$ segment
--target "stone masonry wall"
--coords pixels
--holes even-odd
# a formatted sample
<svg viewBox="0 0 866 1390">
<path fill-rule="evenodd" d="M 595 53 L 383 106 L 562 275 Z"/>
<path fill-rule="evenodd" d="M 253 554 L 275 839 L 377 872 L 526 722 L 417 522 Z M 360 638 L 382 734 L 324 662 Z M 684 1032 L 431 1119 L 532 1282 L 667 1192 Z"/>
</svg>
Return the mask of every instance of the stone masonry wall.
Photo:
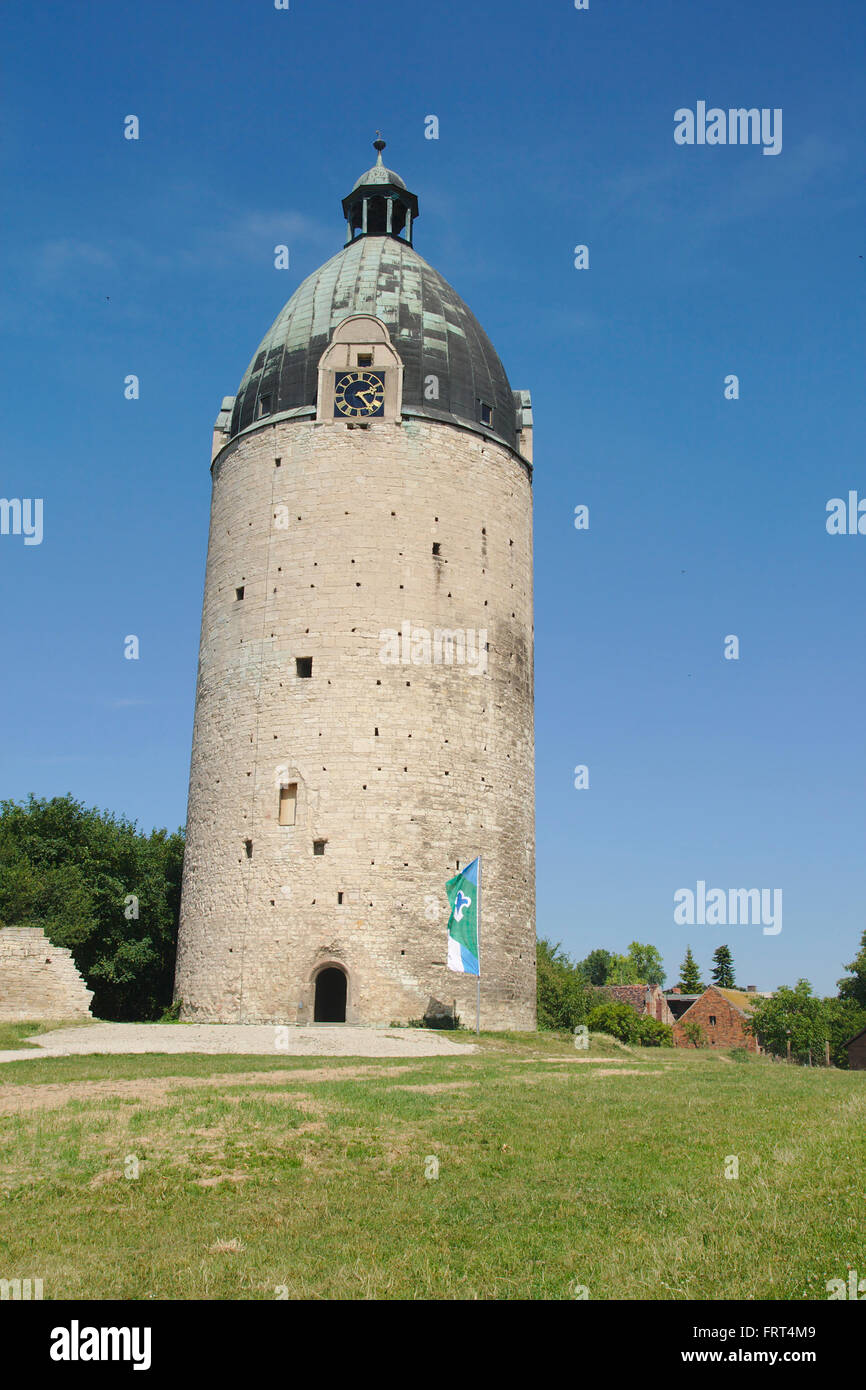
<svg viewBox="0 0 866 1390">
<path fill-rule="evenodd" d="M 0 931 L 0 1018 L 4 1021 L 22 1021 L 56 1019 L 76 1019 L 89 1017 L 93 992 L 88 990 L 75 965 L 70 950 L 51 945 L 42 930 L 37 928 L 5 928 Z"/>
<path fill-rule="evenodd" d="M 421 1017 L 431 998 L 455 1002 L 465 1022 L 474 1022 L 476 982 L 446 970 L 446 880 L 478 853 L 482 853 L 482 1027 L 531 1028 L 535 1025 L 534 794 L 531 488 L 527 468 L 509 450 L 468 430 L 437 422 L 409 418 L 359 427 L 290 419 L 263 426 L 230 442 L 215 461 L 192 761 L 176 988 L 184 1019 L 286 1023 L 312 1021 L 315 974 L 337 963 L 348 975 L 347 1022 L 386 1023 Z M 486 671 L 466 664 L 421 664 L 423 642 L 396 661 L 382 661 L 384 628 L 399 632 L 405 620 L 415 629 L 486 630 Z M 278 825 L 279 782 L 297 783 L 296 823 Z M 296 674 L 296 658 L 313 658 L 311 679 Z M 314 855 L 313 840 L 326 840 L 324 855 Z"/>
</svg>

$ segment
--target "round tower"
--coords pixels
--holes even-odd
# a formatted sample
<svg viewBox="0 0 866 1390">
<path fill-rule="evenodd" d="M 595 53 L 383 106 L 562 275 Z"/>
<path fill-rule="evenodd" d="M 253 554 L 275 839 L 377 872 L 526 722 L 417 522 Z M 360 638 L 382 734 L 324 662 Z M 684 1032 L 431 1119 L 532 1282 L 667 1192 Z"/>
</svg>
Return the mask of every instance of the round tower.
<svg viewBox="0 0 866 1390">
<path fill-rule="evenodd" d="M 383 162 L 379 139 L 377 160 L 342 203 L 348 235 L 344 248 L 298 287 L 257 349 L 235 397 L 224 397 L 213 439 L 211 514 L 201 633 L 175 995 L 187 1020 L 279 1023 L 408 1021 L 452 1000 L 466 1023 L 475 1016 L 475 980 L 447 970 L 445 882 L 478 854 L 482 855 L 481 1026 L 525 1029 L 535 1027 L 533 660 L 531 498 L 531 411 L 528 391 L 513 391 L 497 354 L 469 308 L 413 248 L 418 200 Z"/>
</svg>

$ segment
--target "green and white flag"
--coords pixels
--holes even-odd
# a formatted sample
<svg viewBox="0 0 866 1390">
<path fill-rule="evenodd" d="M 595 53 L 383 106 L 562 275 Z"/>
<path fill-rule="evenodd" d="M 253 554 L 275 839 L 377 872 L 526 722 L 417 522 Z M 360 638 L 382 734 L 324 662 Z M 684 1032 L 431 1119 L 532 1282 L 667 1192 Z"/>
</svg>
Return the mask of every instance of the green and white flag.
<svg viewBox="0 0 866 1390">
<path fill-rule="evenodd" d="M 479 942 L 480 856 L 445 884 L 451 910 L 447 926 L 448 936 L 447 965 L 452 971 L 480 977 L 480 959 Z"/>
</svg>

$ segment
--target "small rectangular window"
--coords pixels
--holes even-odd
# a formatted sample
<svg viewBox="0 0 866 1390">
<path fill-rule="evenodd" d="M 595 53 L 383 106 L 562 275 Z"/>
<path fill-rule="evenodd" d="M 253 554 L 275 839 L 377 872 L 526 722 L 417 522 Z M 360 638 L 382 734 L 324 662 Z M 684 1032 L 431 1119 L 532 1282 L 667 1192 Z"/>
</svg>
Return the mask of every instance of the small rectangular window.
<svg viewBox="0 0 866 1390">
<path fill-rule="evenodd" d="M 244 841 L 246 857 L 248 858 L 252 858 L 253 850 L 253 843 L 251 839 L 248 839 Z"/>
<path fill-rule="evenodd" d="M 298 657 L 296 660 L 296 676 L 300 678 L 311 678 L 313 661 L 313 657 Z"/>
<path fill-rule="evenodd" d="M 372 353 L 360 353 L 359 351 L 357 358 L 357 363 L 358 367 L 371 367 L 373 364 L 373 357 Z"/>
<path fill-rule="evenodd" d="M 344 896 L 342 891 L 338 891 L 337 895 L 337 899 L 338 905 L 342 905 Z"/>
<path fill-rule="evenodd" d="M 481 400 L 477 400 L 480 422 L 486 425 L 492 426 L 493 418 L 493 409 L 489 404 Z"/>
<path fill-rule="evenodd" d="M 432 554 L 435 556 L 439 556 L 441 552 L 441 546 L 440 542 L 434 542 L 432 546 Z"/>
<path fill-rule="evenodd" d="M 240 601 L 244 599 L 245 590 L 245 586 L 241 586 L 236 588 L 236 600 Z"/>
<path fill-rule="evenodd" d="M 710 1026 L 716 1026 L 716 1016 L 710 1015 L 709 1020 Z"/>
<path fill-rule="evenodd" d="M 292 783 L 279 787 L 279 824 L 285 826 L 294 825 L 296 821 L 297 791 L 297 783 Z"/>
<path fill-rule="evenodd" d="M 258 402 L 258 416 L 261 417 L 267 415 L 271 412 L 271 396 L 267 394 L 259 397 Z"/>
<path fill-rule="evenodd" d="M 324 855 L 326 841 L 322 840 L 314 840 L 313 845 L 313 852 L 315 856 L 320 856 Z"/>
</svg>

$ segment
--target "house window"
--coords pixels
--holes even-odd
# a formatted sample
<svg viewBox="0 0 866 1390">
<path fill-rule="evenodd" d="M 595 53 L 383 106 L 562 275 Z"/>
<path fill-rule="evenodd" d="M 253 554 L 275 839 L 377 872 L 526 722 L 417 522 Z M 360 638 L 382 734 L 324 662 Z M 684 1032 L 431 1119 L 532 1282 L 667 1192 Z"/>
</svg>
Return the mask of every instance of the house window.
<svg viewBox="0 0 866 1390">
<path fill-rule="evenodd" d="M 716 1026 L 716 1016 L 710 1015 L 709 1022 L 710 1026 Z"/>
<path fill-rule="evenodd" d="M 279 825 L 290 826 L 296 824 L 297 787 L 297 783 L 292 783 L 279 787 Z"/>
<path fill-rule="evenodd" d="M 296 675 L 300 678 L 311 678 L 313 661 L 312 657 L 298 657 L 296 660 Z"/>
<path fill-rule="evenodd" d="M 323 856 L 325 852 L 325 848 L 326 840 L 314 840 L 313 845 L 313 852 L 314 856 Z"/>
<path fill-rule="evenodd" d="M 493 420 L 493 409 L 491 405 L 482 400 L 478 400 L 477 405 L 479 413 L 479 418 L 482 423 L 488 426 L 492 426 Z"/>
</svg>

